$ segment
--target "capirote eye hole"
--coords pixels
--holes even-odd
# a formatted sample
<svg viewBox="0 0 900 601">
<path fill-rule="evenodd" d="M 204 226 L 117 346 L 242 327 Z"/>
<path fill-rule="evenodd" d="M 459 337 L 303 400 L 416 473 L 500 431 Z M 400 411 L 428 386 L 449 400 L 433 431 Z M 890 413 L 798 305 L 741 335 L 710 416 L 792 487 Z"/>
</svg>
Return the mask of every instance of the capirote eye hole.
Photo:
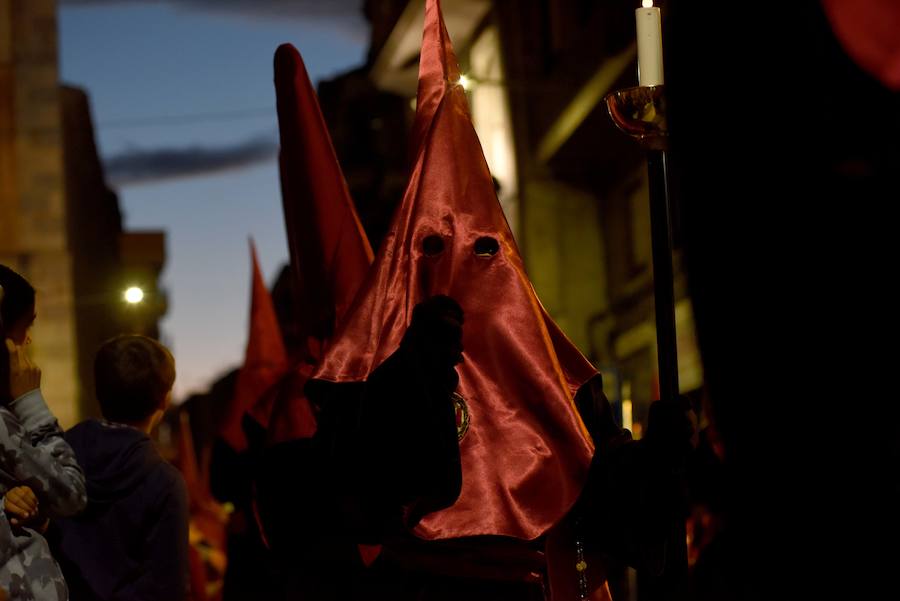
<svg viewBox="0 0 900 601">
<path fill-rule="evenodd" d="M 494 256 L 500 249 L 498 241 L 495 238 L 487 236 L 481 236 L 475 242 L 474 249 L 474 253 L 476 256 L 485 258 Z"/>
<path fill-rule="evenodd" d="M 442 237 L 436 234 L 431 234 L 423 239 L 422 244 L 422 250 L 426 256 L 436 256 L 443 252 L 445 246 Z"/>
</svg>

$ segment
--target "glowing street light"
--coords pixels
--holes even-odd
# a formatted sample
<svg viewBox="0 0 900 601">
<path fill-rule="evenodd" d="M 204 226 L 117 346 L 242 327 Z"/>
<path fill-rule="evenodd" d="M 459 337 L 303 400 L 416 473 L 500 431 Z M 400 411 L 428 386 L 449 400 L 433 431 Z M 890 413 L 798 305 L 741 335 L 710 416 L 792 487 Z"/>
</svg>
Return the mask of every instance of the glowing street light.
<svg viewBox="0 0 900 601">
<path fill-rule="evenodd" d="M 133 286 L 124 291 L 124 299 L 127 303 L 132 304 L 137 304 L 141 302 L 144 298 L 144 292 L 141 288 L 136 286 Z"/>
</svg>

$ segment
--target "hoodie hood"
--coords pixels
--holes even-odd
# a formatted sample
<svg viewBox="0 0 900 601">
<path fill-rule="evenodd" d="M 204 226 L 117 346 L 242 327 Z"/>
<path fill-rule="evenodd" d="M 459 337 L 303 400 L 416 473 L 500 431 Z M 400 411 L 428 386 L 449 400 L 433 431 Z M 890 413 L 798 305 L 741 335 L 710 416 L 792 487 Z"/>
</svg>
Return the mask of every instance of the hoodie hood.
<svg viewBox="0 0 900 601">
<path fill-rule="evenodd" d="M 130 426 L 97 420 L 89 420 L 76 425 L 64 435 L 75 452 L 78 462 L 85 472 L 88 496 L 91 503 L 108 503 L 128 495 L 149 476 L 152 471 L 164 461 L 147 435 L 139 430 Z"/>
</svg>

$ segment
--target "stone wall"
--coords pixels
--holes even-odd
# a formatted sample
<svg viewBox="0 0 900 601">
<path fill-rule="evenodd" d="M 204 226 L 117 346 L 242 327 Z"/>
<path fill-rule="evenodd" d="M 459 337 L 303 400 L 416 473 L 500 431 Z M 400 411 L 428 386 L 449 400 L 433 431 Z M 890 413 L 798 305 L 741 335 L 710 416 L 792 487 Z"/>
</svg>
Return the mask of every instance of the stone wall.
<svg viewBox="0 0 900 601">
<path fill-rule="evenodd" d="M 73 301 L 72 262 L 67 239 L 57 52 L 56 3 L 52 0 L 0 0 L 0 176 L 3 182 L 0 197 L 0 261 L 20 271 L 36 288 L 38 317 L 32 333 L 32 355 L 43 371 L 43 389 L 51 408 L 64 426 L 72 425 L 78 418 L 79 391 Z"/>
</svg>

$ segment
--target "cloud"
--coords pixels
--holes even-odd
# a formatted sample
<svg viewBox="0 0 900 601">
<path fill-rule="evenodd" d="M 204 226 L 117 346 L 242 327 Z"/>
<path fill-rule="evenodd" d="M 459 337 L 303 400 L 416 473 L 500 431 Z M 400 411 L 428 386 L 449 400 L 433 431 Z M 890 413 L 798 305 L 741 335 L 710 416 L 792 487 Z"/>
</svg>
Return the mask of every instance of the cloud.
<svg viewBox="0 0 900 601">
<path fill-rule="evenodd" d="M 246 15 L 259 15 L 301 18 L 305 17 L 362 20 L 362 0 L 60 0 L 60 5 L 73 6 L 124 5 L 131 4 L 168 4 L 181 8 L 221 12 L 236 12 Z"/>
<path fill-rule="evenodd" d="M 368 30 L 368 25 L 362 11 L 362 0 L 58 0 L 61 6 L 78 7 L 117 6 L 148 4 L 163 4 L 186 10 L 193 10 L 244 18 L 319 20 L 334 27 L 337 31 L 346 34 L 355 41 L 365 41 Z"/>
<path fill-rule="evenodd" d="M 112 185 L 123 186 L 183 177 L 197 176 L 247 167 L 271 160 L 277 155 L 278 147 L 274 138 L 259 136 L 234 145 L 218 147 L 205 147 L 199 146 L 180 148 L 131 149 L 104 159 L 106 177 Z"/>
</svg>

